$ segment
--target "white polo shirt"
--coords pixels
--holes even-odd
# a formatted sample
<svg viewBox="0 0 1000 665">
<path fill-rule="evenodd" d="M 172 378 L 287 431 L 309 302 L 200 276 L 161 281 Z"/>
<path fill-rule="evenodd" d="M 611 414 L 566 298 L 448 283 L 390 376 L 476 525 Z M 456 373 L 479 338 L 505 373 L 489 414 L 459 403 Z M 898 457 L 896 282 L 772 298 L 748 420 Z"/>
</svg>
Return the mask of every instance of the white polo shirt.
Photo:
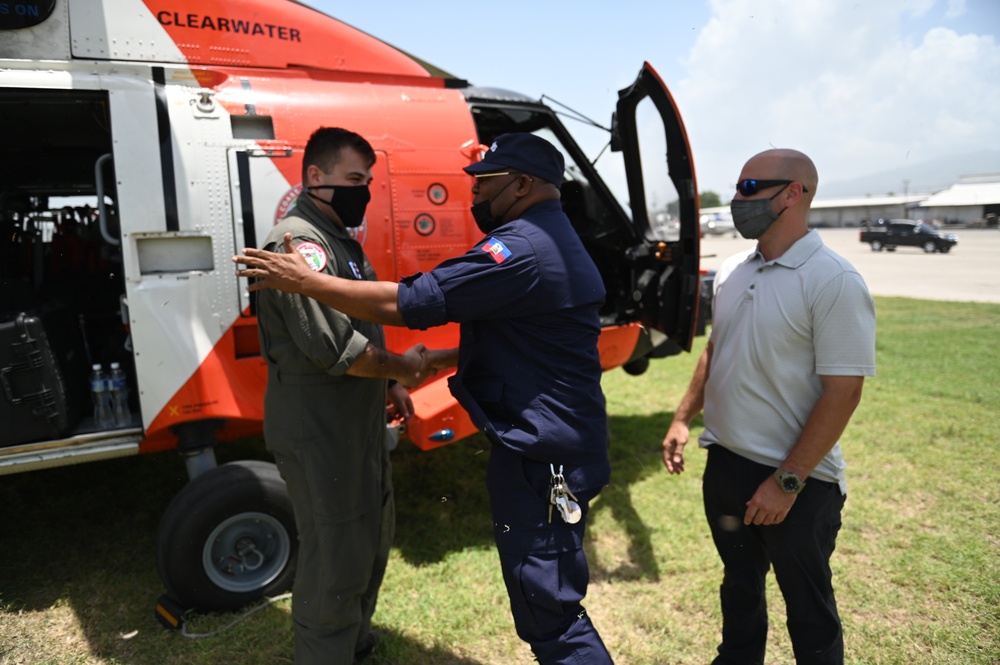
<svg viewBox="0 0 1000 665">
<path fill-rule="evenodd" d="M 702 448 L 717 443 L 753 461 L 777 468 L 797 440 L 822 390 L 821 375 L 871 376 L 875 374 L 875 306 L 863 278 L 847 261 L 827 248 L 816 231 L 810 231 L 779 258 L 767 263 L 757 250 L 717 283 L 711 334 L 713 353 L 704 401 L 705 432 L 699 437 Z M 843 457 L 839 441 L 810 475 L 821 480 L 838 483 L 846 494 Z"/>
</svg>

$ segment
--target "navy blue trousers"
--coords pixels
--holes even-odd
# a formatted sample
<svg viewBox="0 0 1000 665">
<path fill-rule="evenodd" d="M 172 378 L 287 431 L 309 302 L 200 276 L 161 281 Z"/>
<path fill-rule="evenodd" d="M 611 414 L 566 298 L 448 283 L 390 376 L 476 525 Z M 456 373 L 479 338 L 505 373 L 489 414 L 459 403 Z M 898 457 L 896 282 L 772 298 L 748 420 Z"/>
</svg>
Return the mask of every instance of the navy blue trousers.
<svg viewBox="0 0 1000 665">
<path fill-rule="evenodd" d="M 518 636 L 529 645 L 541 665 L 606 665 L 614 662 L 581 603 L 586 594 L 589 578 L 588 563 L 582 546 L 585 525 L 590 502 L 602 489 L 573 486 L 575 475 L 569 467 L 563 469 L 567 484 L 577 498 L 584 516 L 576 525 L 566 524 L 553 509 L 552 523 L 548 522 L 548 498 L 551 474 L 549 464 L 533 461 L 495 444 L 492 448 L 487 477 L 496 544 Z"/>
<path fill-rule="evenodd" d="M 758 665 L 764 662 L 768 623 L 764 578 L 772 565 L 787 608 L 787 625 L 797 664 L 842 665 L 844 656 L 842 628 L 835 600 L 829 561 L 834 550 L 845 499 L 837 484 L 809 478 L 782 524 L 767 526 L 744 526 L 743 521 L 747 503 L 762 482 L 774 473 L 775 468 L 755 463 L 718 445 L 710 445 L 704 477 L 703 494 L 706 514 L 715 544 L 724 565 L 724 578 L 720 591 L 723 620 L 722 639 L 714 665 Z"/>
</svg>

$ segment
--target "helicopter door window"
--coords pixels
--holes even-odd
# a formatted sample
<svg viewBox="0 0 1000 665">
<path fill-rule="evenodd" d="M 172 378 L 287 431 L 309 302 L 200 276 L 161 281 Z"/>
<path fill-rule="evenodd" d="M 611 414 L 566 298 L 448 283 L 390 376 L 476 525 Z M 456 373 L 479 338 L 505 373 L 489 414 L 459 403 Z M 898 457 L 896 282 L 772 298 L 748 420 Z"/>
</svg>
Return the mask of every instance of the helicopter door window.
<svg viewBox="0 0 1000 665">
<path fill-rule="evenodd" d="M 653 241 L 675 241 L 679 239 L 678 195 L 667 170 L 667 161 L 663 158 L 667 153 L 667 142 L 660 114 L 651 100 L 647 98 L 640 102 L 636 110 L 636 119 L 639 136 L 640 161 L 642 166 L 642 177 L 645 199 L 642 203 L 645 207 L 650 228 L 645 231 L 645 239 Z"/>
</svg>

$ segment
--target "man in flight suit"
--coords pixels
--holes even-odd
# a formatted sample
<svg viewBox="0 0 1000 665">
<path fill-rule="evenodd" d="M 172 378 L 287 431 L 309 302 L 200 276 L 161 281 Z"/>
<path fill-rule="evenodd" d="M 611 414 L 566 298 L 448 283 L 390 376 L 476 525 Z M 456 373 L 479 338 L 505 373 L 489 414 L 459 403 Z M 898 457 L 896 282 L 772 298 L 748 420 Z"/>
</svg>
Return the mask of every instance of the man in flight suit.
<svg viewBox="0 0 1000 665">
<path fill-rule="evenodd" d="M 598 312 L 606 297 L 602 278 L 560 206 L 560 187 L 565 169 L 562 154 L 550 143 L 532 134 L 518 133 L 498 136 L 481 161 L 464 169 L 475 177 L 473 214 L 484 236 L 468 253 L 445 261 L 429 272 L 406 277 L 401 283 L 348 281 L 310 273 L 299 259 L 249 249 L 236 261 L 248 265 L 239 275 L 266 278 L 250 288 L 277 288 L 307 295 L 365 320 L 420 329 L 452 322 L 460 322 L 460 346 L 453 350 L 425 351 L 434 369 L 457 365 L 457 374 L 449 380 L 452 393 L 492 443 L 487 479 L 495 539 L 518 635 L 528 642 L 540 663 L 606 664 L 613 661 L 582 605 L 590 577 L 582 544 L 588 506 L 609 479 L 606 414 L 597 344 L 600 331 Z M 549 503 L 554 494 L 561 494 L 562 507 Z"/>
<path fill-rule="evenodd" d="M 382 326 L 354 319 L 304 296 L 269 290 L 258 295 L 258 320 L 262 354 L 268 365 L 264 426 L 265 441 L 287 485 L 296 516 L 299 547 L 292 601 L 296 664 L 349 664 L 371 652 L 374 646 L 371 622 L 394 531 L 394 503 L 386 436 L 387 383 L 399 382 L 387 390 L 396 414 L 408 420 L 413 407 L 402 385 L 416 386 L 425 364 L 420 344 L 401 356 L 386 351 Z M 313 271 L 353 281 L 376 280 L 375 274 L 359 243 L 347 233 L 363 221 L 376 154 L 365 139 L 341 128 L 319 128 L 310 138 L 303 158 L 303 192 L 290 212 L 269 234 L 264 244 L 269 251 L 297 253 L 305 258 Z M 281 242 L 290 233 L 290 244 Z"/>
</svg>

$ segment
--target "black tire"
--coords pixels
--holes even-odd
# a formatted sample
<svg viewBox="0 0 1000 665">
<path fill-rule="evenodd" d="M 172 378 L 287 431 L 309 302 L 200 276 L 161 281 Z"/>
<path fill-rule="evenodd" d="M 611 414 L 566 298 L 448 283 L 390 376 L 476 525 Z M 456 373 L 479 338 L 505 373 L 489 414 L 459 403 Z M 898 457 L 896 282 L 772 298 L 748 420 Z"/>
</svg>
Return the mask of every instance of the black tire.
<svg viewBox="0 0 1000 665">
<path fill-rule="evenodd" d="M 274 464 L 258 461 L 238 461 L 219 466 L 195 478 L 178 493 L 168 506 L 160 523 L 156 543 L 156 562 L 159 574 L 170 596 L 184 607 L 204 612 L 236 610 L 265 596 L 277 595 L 289 589 L 294 578 L 297 547 L 297 536 L 293 511 L 285 484 Z"/>
<path fill-rule="evenodd" d="M 624 364 L 622 368 L 626 373 L 632 376 L 639 376 L 646 372 L 650 363 L 649 357 L 645 356 Z"/>
<path fill-rule="evenodd" d="M 879 240 L 873 240 L 870 244 L 872 251 L 877 252 L 882 251 L 883 247 L 883 243 Z"/>
<path fill-rule="evenodd" d="M 933 253 L 938 250 L 936 244 L 932 241 L 926 241 L 922 246 L 925 253 Z"/>
<path fill-rule="evenodd" d="M 950 251 L 951 247 L 949 246 L 943 246 L 940 251 L 943 253 L 947 253 Z"/>
</svg>

